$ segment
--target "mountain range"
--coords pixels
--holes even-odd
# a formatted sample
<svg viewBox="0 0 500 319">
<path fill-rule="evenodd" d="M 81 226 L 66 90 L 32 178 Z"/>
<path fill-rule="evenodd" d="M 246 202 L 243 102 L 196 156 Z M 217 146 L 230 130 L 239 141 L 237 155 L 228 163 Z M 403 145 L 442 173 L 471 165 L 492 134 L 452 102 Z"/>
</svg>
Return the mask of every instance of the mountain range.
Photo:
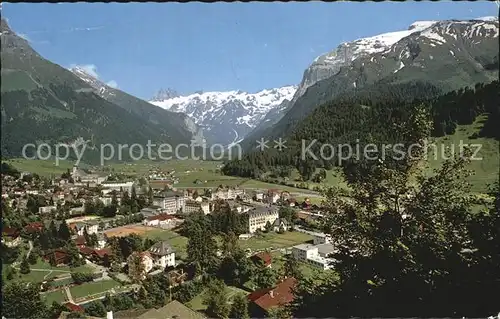
<svg viewBox="0 0 500 319">
<path fill-rule="evenodd" d="M 151 99 L 150 103 L 171 111 L 184 113 L 191 117 L 198 126 L 203 129 L 205 136 L 209 144 L 216 143 L 225 145 L 239 142 L 266 117 L 269 112 L 279 112 L 292 98 L 297 89 L 297 86 L 287 86 L 279 88 L 263 90 L 256 93 L 249 93 L 241 91 L 209 92 L 198 92 L 185 96 L 181 96 L 171 89 L 161 89 L 156 96 Z"/>
<path fill-rule="evenodd" d="M 197 92 L 183 97 L 171 89 L 162 89 L 148 102 L 107 85 L 78 67 L 68 70 L 43 58 L 29 46 L 28 42 L 14 33 L 3 19 L 1 23 L 2 101 L 1 107 L 2 125 L 2 156 L 19 156 L 25 143 L 73 143 L 77 141 L 91 141 L 95 143 L 145 143 L 149 140 L 174 144 L 187 143 L 192 139 L 206 139 L 208 143 L 232 144 L 240 142 L 249 151 L 261 137 L 270 138 L 286 137 L 318 107 L 345 93 L 351 94 L 374 85 L 388 86 L 416 82 L 422 82 L 444 92 L 481 82 L 486 83 L 498 78 L 498 18 L 487 17 L 469 20 L 420 21 L 409 26 L 407 30 L 386 33 L 340 44 L 337 48 L 316 58 L 304 72 L 302 82 L 297 86 L 292 85 L 250 93 L 239 91 L 213 92 Z"/>
<path fill-rule="evenodd" d="M 498 44 L 499 26 L 497 17 L 485 17 L 471 20 L 418 21 L 414 23 L 406 30 L 387 33 L 343 43 L 334 50 L 318 57 L 304 72 L 303 78 L 294 96 L 284 109 L 268 120 L 269 124 L 258 126 L 242 143 L 243 147 L 248 150 L 255 145 L 255 141 L 261 138 L 271 139 L 288 136 L 300 122 L 317 107 L 333 99 L 343 92 L 355 91 L 379 82 L 388 85 L 419 81 L 434 85 L 444 92 L 481 82 L 490 82 L 498 78 Z"/>
</svg>

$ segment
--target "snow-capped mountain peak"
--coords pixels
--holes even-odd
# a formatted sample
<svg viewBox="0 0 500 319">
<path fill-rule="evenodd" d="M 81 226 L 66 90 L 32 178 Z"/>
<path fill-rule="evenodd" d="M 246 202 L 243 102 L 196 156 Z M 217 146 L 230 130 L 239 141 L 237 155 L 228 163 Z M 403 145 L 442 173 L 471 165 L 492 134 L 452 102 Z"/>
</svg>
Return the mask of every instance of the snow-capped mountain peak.
<svg viewBox="0 0 500 319">
<path fill-rule="evenodd" d="M 100 80 L 94 75 L 86 69 L 79 66 L 74 66 L 69 69 L 72 73 L 76 75 L 82 80 L 91 86 L 101 97 L 105 98 L 109 96 L 115 95 L 113 88 L 109 86 Z M 81 89 L 84 90 L 86 89 Z"/>
<path fill-rule="evenodd" d="M 150 103 L 172 111 L 185 113 L 190 117 L 194 119 L 195 123 L 204 128 L 206 133 L 207 138 L 216 143 L 228 143 L 241 138 L 254 128 L 265 116 L 269 111 L 280 106 L 285 101 L 290 101 L 298 88 L 295 86 L 283 86 L 285 87 L 270 89 L 265 89 L 256 93 L 249 93 L 238 90 L 216 92 L 198 92 L 185 96 L 171 96 L 165 99 L 158 99 L 159 94 L 152 99 Z"/>
</svg>

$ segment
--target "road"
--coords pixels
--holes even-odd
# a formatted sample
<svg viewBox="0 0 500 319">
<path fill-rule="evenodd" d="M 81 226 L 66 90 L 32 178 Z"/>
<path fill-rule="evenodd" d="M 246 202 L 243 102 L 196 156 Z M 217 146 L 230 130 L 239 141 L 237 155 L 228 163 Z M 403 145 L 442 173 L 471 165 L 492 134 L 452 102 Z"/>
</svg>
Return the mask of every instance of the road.
<svg viewBox="0 0 500 319">
<path fill-rule="evenodd" d="M 33 248 L 33 242 L 31 240 L 27 243 L 29 244 L 29 249 L 26 256 L 28 259 Z"/>
<path fill-rule="evenodd" d="M 294 191 L 290 193 L 291 195 L 300 196 L 320 197 L 324 197 L 316 191 L 310 190 L 303 190 L 297 189 L 301 191 Z M 213 188 L 215 187 L 205 186 L 176 186 L 174 185 L 175 188 L 182 189 L 204 189 Z M 246 190 L 267 190 L 266 188 L 258 187 L 240 187 Z M 282 185 L 276 185 L 276 188 L 278 188 Z"/>
</svg>

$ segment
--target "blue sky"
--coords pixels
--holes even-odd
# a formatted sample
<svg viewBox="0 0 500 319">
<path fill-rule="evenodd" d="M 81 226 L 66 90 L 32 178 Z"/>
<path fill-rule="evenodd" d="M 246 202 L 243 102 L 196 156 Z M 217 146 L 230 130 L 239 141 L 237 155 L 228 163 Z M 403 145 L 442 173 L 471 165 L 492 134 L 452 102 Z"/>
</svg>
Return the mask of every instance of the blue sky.
<svg viewBox="0 0 500 319">
<path fill-rule="evenodd" d="M 7 18 L 12 29 L 28 38 L 35 49 L 46 58 L 65 67 L 72 65 L 85 65 L 93 69 L 103 81 L 116 83 L 120 89 L 147 100 L 161 88 L 172 88 L 184 95 L 198 90 L 217 91 L 239 89 L 250 92 L 299 83 L 306 68 L 317 56 L 335 48 L 339 43 L 381 33 L 407 29 L 410 24 L 418 20 L 458 19 L 497 15 L 498 11 L 495 2 L 405 2 L 325 3 L 321 2 L 299 3 L 191 3 L 127 3 L 3 4 L 2 16 Z"/>
</svg>

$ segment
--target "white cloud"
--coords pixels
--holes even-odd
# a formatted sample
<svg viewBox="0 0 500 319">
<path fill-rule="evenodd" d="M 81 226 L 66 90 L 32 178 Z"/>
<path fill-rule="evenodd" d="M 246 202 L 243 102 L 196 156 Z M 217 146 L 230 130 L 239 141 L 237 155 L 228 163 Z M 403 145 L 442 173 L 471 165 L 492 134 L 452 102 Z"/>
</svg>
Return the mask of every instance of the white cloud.
<svg viewBox="0 0 500 319">
<path fill-rule="evenodd" d="M 25 40 L 29 42 L 31 42 L 31 40 L 26 34 L 18 33 L 18 36 Z"/>
<path fill-rule="evenodd" d="M 112 88 L 118 88 L 118 85 L 116 81 L 114 80 L 112 80 L 108 82 L 107 81 L 106 85 Z"/>
<path fill-rule="evenodd" d="M 97 66 L 94 64 L 86 64 L 82 65 L 74 64 L 70 64 L 70 69 L 76 68 L 80 69 L 88 75 L 96 79 L 99 79 L 104 82 L 104 80 L 100 79 L 100 77 L 97 71 Z M 106 85 L 112 88 L 118 88 L 118 84 L 115 80 L 111 80 L 106 82 Z"/>
<path fill-rule="evenodd" d="M 81 69 L 87 74 L 97 79 L 99 78 L 99 76 L 97 72 L 97 68 L 96 65 L 92 64 L 81 65 L 73 64 L 69 67 L 72 68 L 77 68 Z"/>
</svg>

